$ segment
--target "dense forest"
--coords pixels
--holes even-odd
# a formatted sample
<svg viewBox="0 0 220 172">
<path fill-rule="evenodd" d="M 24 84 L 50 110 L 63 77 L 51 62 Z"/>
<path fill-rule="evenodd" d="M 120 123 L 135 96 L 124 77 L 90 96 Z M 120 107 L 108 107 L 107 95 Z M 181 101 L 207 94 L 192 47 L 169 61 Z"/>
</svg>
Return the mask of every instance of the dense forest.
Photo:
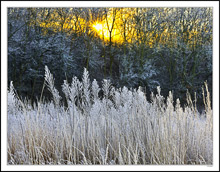
<svg viewBox="0 0 220 172">
<path fill-rule="evenodd" d="M 45 66 L 47 66 L 56 78 L 55 83 L 56 88 L 60 91 L 64 79 L 71 83 L 73 76 L 81 78 L 84 68 L 88 70 L 92 81 L 95 77 L 100 86 L 103 79 L 110 79 L 114 87 L 119 87 L 138 88 L 140 85 L 149 99 L 151 91 L 155 93 L 157 86 L 161 86 L 161 95 L 167 96 L 170 90 L 173 92 L 174 99 L 179 98 L 183 105 L 186 101 L 186 94 L 188 90 L 192 97 L 196 96 L 198 106 L 203 104 L 202 93 L 202 86 L 206 80 L 211 93 L 212 91 L 212 47 L 213 17 L 212 8 L 8 8 L 8 86 L 12 80 L 14 85 L 20 97 L 26 97 L 33 102 L 40 97 L 44 81 Z M 44 90 L 44 95 L 50 95 L 48 90 Z"/>
</svg>

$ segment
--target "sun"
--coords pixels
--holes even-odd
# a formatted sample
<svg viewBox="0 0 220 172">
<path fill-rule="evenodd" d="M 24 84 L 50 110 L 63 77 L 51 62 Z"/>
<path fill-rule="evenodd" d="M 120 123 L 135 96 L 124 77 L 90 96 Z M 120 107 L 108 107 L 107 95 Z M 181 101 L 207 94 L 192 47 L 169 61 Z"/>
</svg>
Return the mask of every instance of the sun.
<svg viewBox="0 0 220 172">
<path fill-rule="evenodd" d="M 106 23 L 101 23 L 97 21 L 98 22 L 95 22 L 92 26 L 93 30 L 96 32 L 99 37 L 105 39 L 103 40 L 108 40 L 109 36 L 109 33 Z"/>
<path fill-rule="evenodd" d="M 93 30 L 97 33 L 97 35 L 105 41 L 109 41 L 111 35 L 111 37 L 112 42 L 119 42 L 121 41 L 121 37 L 120 32 L 118 29 L 113 29 L 111 34 L 110 36 L 110 30 L 109 32 L 108 26 L 106 22 L 100 23 L 101 22 L 96 22 L 93 24 L 92 25 Z M 111 21 L 107 22 L 110 24 L 108 25 L 111 25 Z"/>
<path fill-rule="evenodd" d="M 97 22 L 91 26 L 98 32 L 101 32 L 103 27 L 102 28 L 102 24 L 101 23 L 97 23 Z"/>
</svg>

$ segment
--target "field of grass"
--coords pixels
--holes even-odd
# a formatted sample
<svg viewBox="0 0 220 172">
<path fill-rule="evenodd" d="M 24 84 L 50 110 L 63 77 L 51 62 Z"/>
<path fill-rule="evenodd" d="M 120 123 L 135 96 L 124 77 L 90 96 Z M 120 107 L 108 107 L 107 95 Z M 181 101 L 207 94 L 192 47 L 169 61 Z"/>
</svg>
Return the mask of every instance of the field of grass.
<svg viewBox="0 0 220 172">
<path fill-rule="evenodd" d="M 171 91 L 166 100 L 160 93 L 160 87 L 157 88 L 158 92 L 155 96 L 152 92 L 152 102 L 147 101 L 144 92 L 140 89 L 129 89 L 125 87 L 119 89 L 113 88 L 108 80 L 103 80 L 101 89 L 98 85 L 96 81 L 90 82 L 88 71 L 84 70 L 82 81 L 75 77 L 72 79 L 72 83 L 64 82 L 62 88 L 66 98 L 67 105 L 64 104 L 57 90 L 54 86 L 54 79 L 48 68 L 45 66 L 45 85 L 50 91 L 53 98 L 50 103 L 43 100 L 43 89 L 41 99 L 32 107 L 28 100 L 21 100 L 17 95 L 12 83 L 12 81 L 8 92 L 7 139 L 8 164 L 94 164 L 111 165 L 118 164 L 122 165 L 127 164 L 213 164 L 213 119 L 210 99 L 208 89 L 206 84 L 203 90 L 205 110 L 202 114 L 198 112 L 195 105 L 195 101 L 192 101 L 189 94 L 187 94 L 188 103 L 185 107 L 181 107 L 178 99 L 174 101 Z M 103 92 L 103 96 L 99 96 L 99 92 Z"/>
</svg>

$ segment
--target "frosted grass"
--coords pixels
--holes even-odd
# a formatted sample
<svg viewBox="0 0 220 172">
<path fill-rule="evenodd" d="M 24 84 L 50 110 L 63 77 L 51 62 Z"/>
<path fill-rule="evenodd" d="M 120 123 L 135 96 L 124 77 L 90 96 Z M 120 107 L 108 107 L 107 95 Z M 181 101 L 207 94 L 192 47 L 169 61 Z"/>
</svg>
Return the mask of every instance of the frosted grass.
<svg viewBox="0 0 220 172">
<path fill-rule="evenodd" d="M 110 80 L 103 80 L 101 89 L 96 80 L 90 83 L 88 71 L 84 70 L 83 78 L 81 83 L 75 76 L 72 80 L 72 84 L 65 81 L 62 87 L 67 103 L 66 108 L 62 103 L 59 93 L 54 86 L 54 79 L 48 68 L 45 66 L 45 82 L 52 95 L 53 99 L 49 102 L 44 102 L 41 100 L 32 106 L 26 101 L 21 101 L 16 93 L 12 81 L 8 93 L 8 126 L 7 137 L 8 145 L 7 149 L 8 155 L 8 164 L 94 164 L 111 165 L 118 164 L 122 165 L 127 164 L 212 164 L 213 160 L 213 128 L 212 113 L 207 85 L 205 84 L 204 95 L 205 110 L 201 115 L 197 110 L 188 94 L 188 106 L 181 108 L 178 98 L 173 106 L 173 97 L 171 91 L 166 101 L 160 94 L 160 89 L 158 86 L 156 95 L 152 94 L 152 101 L 148 102 L 145 95 L 141 89 L 129 89 L 125 87 L 117 89 L 111 86 Z M 97 95 L 102 89 L 103 97 Z"/>
</svg>

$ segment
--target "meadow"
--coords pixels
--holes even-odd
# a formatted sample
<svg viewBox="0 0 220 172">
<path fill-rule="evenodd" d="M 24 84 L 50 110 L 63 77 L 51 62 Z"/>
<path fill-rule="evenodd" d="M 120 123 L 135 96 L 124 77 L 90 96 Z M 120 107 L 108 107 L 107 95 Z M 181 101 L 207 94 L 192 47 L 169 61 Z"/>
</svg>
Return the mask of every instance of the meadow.
<svg viewBox="0 0 220 172">
<path fill-rule="evenodd" d="M 157 86 L 157 94 L 151 93 L 151 101 L 147 101 L 146 95 L 141 88 L 137 89 L 128 89 L 127 87 L 117 88 L 113 87 L 109 80 L 104 79 L 100 88 L 96 80 L 90 81 L 88 72 L 85 68 L 81 82 L 77 77 L 73 77 L 71 84 L 66 80 L 63 81 L 62 90 L 65 95 L 65 99 L 61 98 L 60 94 L 54 85 L 54 78 L 47 66 L 45 68 L 44 83 L 40 99 L 34 104 L 30 103 L 29 99 L 21 99 L 16 92 L 12 81 L 8 90 L 7 141 L 7 158 L 8 164 L 79 164 L 88 165 L 97 164 L 104 165 L 157 164 L 161 165 L 168 164 L 213 164 L 213 118 L 209 91 L 206 82 L 203 87 L 203 99 L 205 110 L 199 114 L 196 105 L 196 99 L 192 100 L 190 94 L 186 92 L 187 102 L 186 106 L 181 106 L 179 99 L 174 100 L 172 92 L 169 92 L 169 96 L 165 98 L 160 94 L 161 88 Z M 49 89 L 51 96 L 51 100 L 47 102 L 44 98 L 43 93 L 45 89 Z"/>
</svg>

